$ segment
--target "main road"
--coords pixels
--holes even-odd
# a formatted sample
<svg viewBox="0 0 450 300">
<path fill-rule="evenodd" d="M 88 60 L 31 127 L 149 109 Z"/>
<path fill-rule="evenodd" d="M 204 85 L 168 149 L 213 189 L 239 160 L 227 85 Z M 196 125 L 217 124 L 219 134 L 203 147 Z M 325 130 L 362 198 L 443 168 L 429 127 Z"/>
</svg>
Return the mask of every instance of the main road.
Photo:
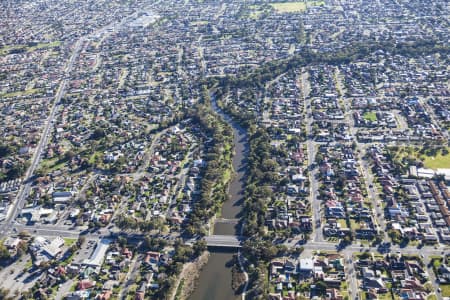
<svg viewBox="0 0 450 300">
<path fill-rule="evenodd" d="M 58 110 L 58 106 L 66 90 L 66 87 L 70 73 L 73 67 L 74 63 L 80 52 L 83 39 L 83 37 L 76 42 L 73 50 L 64 72 L 64 78 L 59 87 L 52 105 L 49 116 L 47 119 L 43 129 L 43 132 L 31 160 L 31 163 L 25 175 L 25 179 L 19 191 L 15 200 L 9 209 L 5 220 L 3 226 L 0 227 L 0 235 L 4 235 L 11 226 L 12 221 L 16 218 L 18 214 L 25 204 L 25 200 L 29 193 L 31 188 L 32 180 L 35 171 L 38 166 L 44 150 L 50 136 L 56 114 Z"/>
</svg>

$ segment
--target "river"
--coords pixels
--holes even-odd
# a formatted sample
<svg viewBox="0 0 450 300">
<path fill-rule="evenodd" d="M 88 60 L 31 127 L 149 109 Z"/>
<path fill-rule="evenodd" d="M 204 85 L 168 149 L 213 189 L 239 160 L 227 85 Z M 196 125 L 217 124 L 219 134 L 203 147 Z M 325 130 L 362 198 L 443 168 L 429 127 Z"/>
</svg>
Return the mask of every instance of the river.
<svg viewBox="0 0 450 300">
<path fill-rule="evenodd" d="M 231 286 L 231 263 L 233 255 L 237 253 L 236 251 L 212 250 L 208 262 L 203 268 L 198 281 L 198 285 L 189 300 L 228 300 L 239 299 L 240 295 L 235 294 Z M 247 138 L 245 129 L 235 122 L 218 107 L 215 101 L 212 101 L 212 106 L 216 113 L 222 116 L 225 121 L 232 126 L 234 135 L 233 143 L 234 145 L 234 154 L 232 163 L 235 173 L 229 187 L 229 200 L 224 203 L 221 210 L 221 217 L 227 219 L 235 219 L 240 218 L 243 202 L 243 196 L 245 180 L 245 171 L 247 144 Z M 232 224 L 217 223 L 214 227 L 213 234 L 230 235 L 240 235 L 240 228 Z"/>
</svg>

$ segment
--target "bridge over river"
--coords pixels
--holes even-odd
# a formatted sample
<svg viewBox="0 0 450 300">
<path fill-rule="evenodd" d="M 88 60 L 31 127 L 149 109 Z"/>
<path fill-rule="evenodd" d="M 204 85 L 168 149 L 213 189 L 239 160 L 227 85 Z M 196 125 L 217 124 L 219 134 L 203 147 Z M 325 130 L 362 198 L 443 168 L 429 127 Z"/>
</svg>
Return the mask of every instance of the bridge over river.
<svg viewBox="0 0 450 300">
<path fill-rule="evenodd" d="M 242 246 L 243 241 L 245 241 L 245 237 L 232 235 L 209 235 L 211 236 L 207 236 L 203 239 L 206 241 L 208 247 L 233 248 L 241 248 Z"/>
</svg>

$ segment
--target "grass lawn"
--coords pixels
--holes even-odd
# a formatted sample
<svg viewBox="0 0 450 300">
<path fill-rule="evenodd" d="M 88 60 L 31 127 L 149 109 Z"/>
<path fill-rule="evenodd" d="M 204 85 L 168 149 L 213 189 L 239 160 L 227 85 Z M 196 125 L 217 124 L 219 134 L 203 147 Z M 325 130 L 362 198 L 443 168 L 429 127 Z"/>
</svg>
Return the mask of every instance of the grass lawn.
<svg viewBox="0 0 450 300">
<path fill-rule="evenodd" d="M 25 265 L 25 269 L 27 270 L 29 269 L 33 266 L 33 262 L 32 259 L 31 259 L 27 260 L 27 261 Z"/>
<path fill-rule="evenodd" d="M 55 158 L 48 159 L 44 159 L 41 166 L 48 169 L 48 172 L 52 172 L 56 170 L 60 169 L 64 167 L 66 162 L 62 161 L 60 161 L 58 157 L 53 157 Z"/>
<path fill-rule="evenodd" d="M 33 51 L 38 49 L 53 48 L 61 45 L 61 42 L 59 41 L 53 41 L 55 42 L 47 43 L 40 43 L 35 46 L 30 47 L 29 46 L 28 51 Z"/>
<path fill-rule="evenodd" d="M 280 13 L 301 12 L 306 10 L 307 7 L 312 6 L 321 6 L 325 5 L 325 1 L 307 1 L 305 2 L 295 2 L 275 3 L 270 3 L 271 6 L 279 13 Z"/>
<path fill-rule="evenodd" d="M 100 151 L 95 151 L 91 156 L 89 159 L 89 163 L 93 165 L 98 160 L 102 160 L 103 153 Z"/>
<path fill-rule="evenodd" d="M 30 89 L 28 90 L 20 91 L 8 93 L 2 94 L 0 96 L 5 98 L 14 97 L 22 96 L 26 96 L 40 92 L 42 92 L 42 90 L 40 89 Z"/>
<path fill-rule="evenodd" d="M 305 2 L 288 2 L 286 3 L 272 3 L 270 4 L 276 11 L 281 13 L 294 12 L 301 12 L 307 9 L 305 8 L 307 7 Z"/>
<path fill-rule="evenodd" d="M 364 112 L 363 118 L 368 121 L 374 122 L 377 121 L 377 117 L 375 112 L 366 112 L 365 114 Z"/>
<path fill-rule="evenodd" d="M 69 247 L 73 245 L 77 240 L 78 239 L 70 238 L 63 238 L 65 245 L 65 246 Z"/>
<path fill-rule="evenodd" d="M 223 175 L 222 185 L 223 184 L 225 184 L 229 182 L 231 178 L 231 171 L 230 169 L 226 169 Z"/>
<path fill-rule="evenodd" d="M 423 160 L 424 166 L 426 168 L 434 169 L 443 168 L 450 168 L 450 147 L 445 147 L 444 153 L 449 153 L 444 155 L 442 154 L 444 146 L 440 149 L 435 149 L 434 151 L 430 151 L 430 149 L 421 152 L 417 147 L 399 147 L 397 151 L 394 152 L 394 157 L 396 161 L 401 161 L 405 158 L 409 157 L 418 160 Z"/>
<path fill-rule="evenodd" d="M 31 52 L 40 49 L 53 48 L 61 45 L 61 41 L 53 41 L 55 42 L 47 43 L 40 43 L 30 47 L 26 45 L 11 45 L 0 48 L 0 55 L 4 55 L 9 54 L 11 50 L 21 49 L 25 49 L 27 52 Z"/>
<path fill-rule="evenodd" d="M 442 291 L 442 293 L 441 291 L 443 297 L 450 297 L 450 284 L 441 284 L 440 287 Z"/>
<path fill-rule="evenodd" d="M 350 219 L 350 221 L 351 229 L 354 230 L 360 229 L 361 227 L 360 223 L 353 219 Z"/>
<path fill-rule="evenodd" d="M 435 169 L 442 168 L 450 168 L 450 154 L 443 156 L 442 155 L 441 151 L 439 151 L 437 155 L 433 157 L 431 157 L 425 156 L 424 166 L 427 168 Z"/>
<path fill-rule="evenodd" d="M 341 284 L 340 289 L 342 295 L 345 300 L 346 297 L 347 299 L 349 295 L 348 294 L 348 289 L 347 284 L 344 280 Z"/>
<path fill-rule="evenodd" d="M 382 294 L 378 294 L 378 299 L 381 300 L 390 300 L 392 299 L 391 294 L 389 291 L 388 293 Z"/>
<path fill-rule="evenodd" d="M 337 222 L 338 220 L 338 224 L 340 224 L 341 228 L 348 228 L 347 223 L 345 219 L 338 219 Z"/>
</svg>

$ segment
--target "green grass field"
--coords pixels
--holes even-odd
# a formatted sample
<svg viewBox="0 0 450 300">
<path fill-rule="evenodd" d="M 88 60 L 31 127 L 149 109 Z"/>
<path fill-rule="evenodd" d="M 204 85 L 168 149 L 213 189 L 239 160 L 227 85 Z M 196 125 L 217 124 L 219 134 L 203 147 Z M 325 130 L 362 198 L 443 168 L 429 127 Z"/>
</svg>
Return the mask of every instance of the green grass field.
<svg viewBox="0 0 450 300">
<path fill-rule="evenodd" d="M 348 228 L 347 224 L 345 219 L 339 219 L 337 220 L 341 227 L 342 228 Z"/>
<path fill-rule="evenodd" d="M 301 12 L 305 10 L 306 10 L 306 3 L 304 2 L 288 2 L 286 3 L 274 3 L 270 4 L 276 11 L 281 13 L 294 12 Z"/>
<path fill-rule="evenodd" d="M 446 147 L 444 152 L 444 156 L 442 149 L 437 150 L 433 152 L 426 151 L 421 153 L 417 148 L 411 147 L 399 147 L 394 156 L 396 161 L 400 161 L 405 158 L 408 157 L 419 160 L 422 160 L 425 168 L 429 168 L 435 170 L 439 168 L 450 168 L 450 147 Z"/>
<path fill-rule="evenodd" d="M 44 159 L 41 164 L 41 167 L 47 170 L 47 172 L 52 172 L 62 168 L 65 166 L 65 162 L 64 161 L 60 161 L 58 157 L 53 157 L 55 158 L 48 159 Z"/>
<path fill-rule="evenodd" d="M 440 287 L 442 291 L 442 293 L 441 291 L 443 297 L 450 297 L 450 284 L 441 284 Z"/>
<path fill-rule="evenodd" d="M 53 41 L 55 42 L 47 43 L 41 43 L 34 45 L 36 46 L 18 45 L 10 45 L 0 48 L 0 55 L 4 55 L 9 54 L 11 50 L 24 49 L 28 52 L 31 52 L 36 50 L 43 49 L 53 48 L 61 45 L 61 41 Z"/>
<path fill-rule="evenodd" d="M 377 121 L 377 117 L 375 112 L 366 112 L 365 114 L 364 112 L 363 118 L 368 121 L 374 122 Z"/>
<path fill-rule="evenodd" d="M 77 243 L 77 239 L 71 238 L 63 238 L 64 242 L 65 242 L 65 246 L 69 247 L 72 246 L 76 241 Z"/>
<path fill-rule="evenodd" d="M 323 1 L 307 1 L 303 2 L 294 2 L 274 3 L 270 3 L 271 6 L 279 13 L 287 13 L 300 12 L 305 11 L 307 7 L 314 6 L 322 6 L 326 3 Z"/>
<path fill-rule="evenodd" d="M 0 94 L 0 97 L 8 98 L 13 97 L 26 96 L 34 94 L 41 92 L 42 92 L 42 89 L 31 89 L 22 91 L 8 93 L 2 94 Z"/>
<path fill-rule="evenodd" d="M 425 156 L 425 159 L 424 164 L 426 168 L 436 169 L 441 168 L 450 168 L 450 154 L 443 156 L 442 153 L 438 153 L 435 157 L 431 157 Z"/>
</svg>

